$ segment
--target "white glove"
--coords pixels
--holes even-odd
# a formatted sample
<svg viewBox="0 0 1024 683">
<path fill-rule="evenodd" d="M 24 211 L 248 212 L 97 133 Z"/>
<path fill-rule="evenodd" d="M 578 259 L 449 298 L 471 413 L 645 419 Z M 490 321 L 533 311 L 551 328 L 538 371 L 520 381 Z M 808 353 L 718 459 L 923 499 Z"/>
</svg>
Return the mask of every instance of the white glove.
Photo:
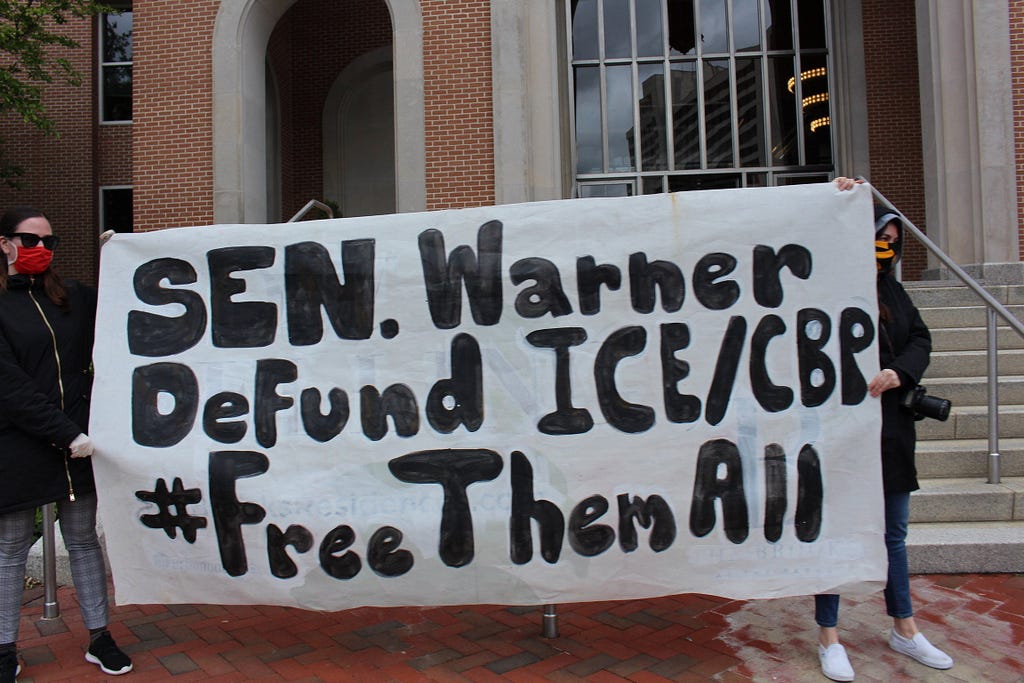
<svg viewBox="0 0 1024 683">
<path fill-rule="evenodd" d="M 93 456 L 94 450 L 94 444 L 86 434 L 82 433 L 77 436 L 71 443 L 69 447 L 71 457 L 76 458 Z"/>
</svg>

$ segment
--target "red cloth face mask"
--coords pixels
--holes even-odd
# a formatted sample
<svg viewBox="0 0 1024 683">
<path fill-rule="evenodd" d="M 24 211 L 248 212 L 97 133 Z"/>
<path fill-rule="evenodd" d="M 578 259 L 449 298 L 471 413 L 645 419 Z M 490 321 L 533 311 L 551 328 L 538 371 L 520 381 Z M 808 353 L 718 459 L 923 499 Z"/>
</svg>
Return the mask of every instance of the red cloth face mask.
<svg viewBox="0 0 1024 683">
<path fill-rule="evenodd" d="M 29 275 L 37 275 L 42 273 L 48 269 L 52 260 L 53 252 L 41 245 L 33 247 L 19 247 L 16 260 L 12 265 L 18 273 Z"/>
</svg>

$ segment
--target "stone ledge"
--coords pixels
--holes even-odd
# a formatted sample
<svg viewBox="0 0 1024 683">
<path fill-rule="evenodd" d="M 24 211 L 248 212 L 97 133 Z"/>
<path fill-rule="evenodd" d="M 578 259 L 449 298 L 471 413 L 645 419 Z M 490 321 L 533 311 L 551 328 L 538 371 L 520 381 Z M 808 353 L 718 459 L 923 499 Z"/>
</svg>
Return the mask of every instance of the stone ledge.
<svg viewBox="0 0 1024 683">
<path fill-rule="evenodd" d="M 910 572 L 914 574 L 937 573 L 1018 573 L 1024 570 L 1024 521 L 1004 522 L 934 523 L 911 524 L 908 536 L 907 547 Z"/>
</svg>

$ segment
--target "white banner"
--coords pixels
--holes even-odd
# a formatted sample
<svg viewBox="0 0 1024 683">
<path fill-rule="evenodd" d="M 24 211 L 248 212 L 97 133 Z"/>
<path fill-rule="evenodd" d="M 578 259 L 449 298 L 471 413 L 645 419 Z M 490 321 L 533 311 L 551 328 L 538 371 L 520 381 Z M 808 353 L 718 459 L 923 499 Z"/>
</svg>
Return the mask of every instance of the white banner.
<svg viewBox="0 0 1024 683">
<path fill-rule="evenodd" d="M 691 592 L 750 598 L 875 589 L 885 577 L 878 401 L 866 395 L 866 383 L 877 371 L 875 276 L 869 189 L 844 192 L 822 185 L 564 201 L 287 224 L 210 226 L 114 236 L 102 251 L 91 432 L 101 511 L 118 603 L 274 603 L 328 611 L 364 605 L 533 604 L 636 598 Z"/>
</svg>

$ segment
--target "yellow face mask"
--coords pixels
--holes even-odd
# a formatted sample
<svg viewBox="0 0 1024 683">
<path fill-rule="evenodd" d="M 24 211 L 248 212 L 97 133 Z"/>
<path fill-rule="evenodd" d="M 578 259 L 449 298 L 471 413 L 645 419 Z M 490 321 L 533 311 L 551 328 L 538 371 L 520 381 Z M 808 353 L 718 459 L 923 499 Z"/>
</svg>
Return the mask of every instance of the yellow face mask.
<svg viewBox="0 0 1024 683">
<path fill-rule="evenodd" d="M 875 241 L 876 257 L 876 263 L 878 272 L 888 273 L 891 269 L 896 255 L 892 243 L 881 241 Z"/>
</svg>

